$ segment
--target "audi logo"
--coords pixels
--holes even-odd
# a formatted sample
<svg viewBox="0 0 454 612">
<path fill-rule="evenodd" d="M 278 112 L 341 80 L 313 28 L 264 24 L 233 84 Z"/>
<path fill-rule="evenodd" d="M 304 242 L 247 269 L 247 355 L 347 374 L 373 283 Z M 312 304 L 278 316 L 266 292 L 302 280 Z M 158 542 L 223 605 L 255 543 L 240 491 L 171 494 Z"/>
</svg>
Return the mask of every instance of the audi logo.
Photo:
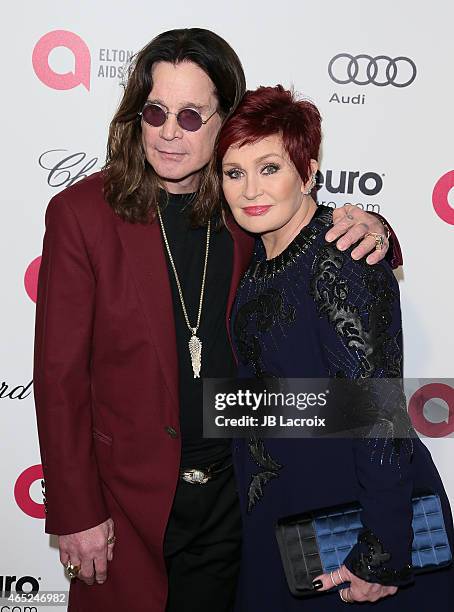
<svg viewBox="0 0 454 612">
<path fill-rule="evenodd" d="M 408 57 L 400 56 L 393 58 L 383 55 L 379 55 L 375 57 L 365 54 L 361 54 L 356 56 L 346 53 L 339 53 L 330 60 L 328 67 L 328 72 L 331 79 L 338 84 L 344 84 L 353 83 L 357 85 L 365 85 L 372 84 L 380 87 L 390 85 L 401 88 L 411 85 L 415 79 L 417 74 L 417 69 L 415 63 Z"/>
</svg>

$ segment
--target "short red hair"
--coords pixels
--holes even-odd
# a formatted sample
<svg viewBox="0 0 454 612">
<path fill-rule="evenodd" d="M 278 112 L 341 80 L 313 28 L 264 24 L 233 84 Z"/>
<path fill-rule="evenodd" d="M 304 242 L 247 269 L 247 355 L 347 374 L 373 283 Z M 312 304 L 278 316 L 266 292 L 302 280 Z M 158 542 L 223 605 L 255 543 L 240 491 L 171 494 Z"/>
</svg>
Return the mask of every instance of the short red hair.
<svg viewBox="0 0 454 612">
<path fill-rule="evenodd" d="M 223 126 L 218 137 L 217 158 L 220 164 L 229 147 L 233 145 L 240 146 L 253 143 L 273 134 L 281 134 L 284 148 L 297 170 L 304 183 L 308 182 L 310 170 L 310 159 L 318 159 L 321 140 L 321 117 L 319 111 L 313 103 L 307 100 L 298 100 L 294 92 L 284 89 L 281 84 L 274 87 L 260 87 L 253 91 L 247 91 L 236 110 Z"/>
</svg>

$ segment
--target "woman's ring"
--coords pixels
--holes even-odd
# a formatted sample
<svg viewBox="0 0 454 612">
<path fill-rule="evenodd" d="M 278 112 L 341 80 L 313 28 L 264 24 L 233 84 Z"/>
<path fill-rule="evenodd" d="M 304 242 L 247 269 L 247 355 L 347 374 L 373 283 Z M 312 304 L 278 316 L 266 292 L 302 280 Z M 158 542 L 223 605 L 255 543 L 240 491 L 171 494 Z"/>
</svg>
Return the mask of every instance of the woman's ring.
<svg viewBox="0 0 454 612">
<path fill-rule="evenodd" d="M 116 539 L 115 535 L 112 536 L 107 539 L 107 544 L 110 545 L 115 543 Z"/>
<path fill-rule="evenodd" d="M 348 591 L 350 589 L 343 589 L 339 591 L 339 593 L 341 600 L 345 603 L 353 603 L 353 600 L 350 599 L 346 596 L 343 595 L 344 591 Z"/>
<path fill-rule="evenodd" d="M 336 587 L 340 585 L 336 582 L 334 578 L 333 571 L 330 572 L 330 577 L 332 582 L 335 587 Z"/>
</svg>

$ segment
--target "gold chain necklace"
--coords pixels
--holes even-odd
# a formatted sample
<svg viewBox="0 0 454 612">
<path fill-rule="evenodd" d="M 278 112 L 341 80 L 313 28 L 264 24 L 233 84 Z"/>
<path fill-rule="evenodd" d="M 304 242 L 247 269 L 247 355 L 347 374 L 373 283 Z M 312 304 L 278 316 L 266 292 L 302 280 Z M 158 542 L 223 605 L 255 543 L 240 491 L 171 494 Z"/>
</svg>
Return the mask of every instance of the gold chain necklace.
<svg viewBox="0 0 454 612">
<path fill-rule="evenodd" d="M 207 232 L 205 258 L 198 312 L 196 326 L 192 327 L 189 321 L 180 283 L 178 275 L 170 249 L 165 230 L 160 209 L 158 206 L 157 211 L 168 256 L 172 267 L 179 295 L 185 321 L 191 333 L 191 337 L 188 343 L 194 378 L 200 378 L 202 342 L 197 336 L 197 332 L 200 324 L 204 293 L 208 258 L 211 221 L 208 221 Z"/>
</svg>

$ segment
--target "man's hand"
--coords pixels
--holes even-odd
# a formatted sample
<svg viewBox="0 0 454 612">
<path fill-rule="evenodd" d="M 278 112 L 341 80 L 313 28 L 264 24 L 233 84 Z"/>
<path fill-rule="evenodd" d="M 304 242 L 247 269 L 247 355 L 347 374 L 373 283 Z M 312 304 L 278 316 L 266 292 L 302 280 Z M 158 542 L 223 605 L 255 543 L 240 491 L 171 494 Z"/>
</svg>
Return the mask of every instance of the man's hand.
<svg viewBox="0 0 454 612">
<path fill-rule="evenodd" d="M 344 564 L 337 570 L 317 577 L 314 582 L 320 581 L 323 586 L 318 586 L 317 591 L 327 591 L 341 584 L 350 583 L 349 585 L 339 591 L 339 595 L 343 601 L 347 603 L 362 602 L 375 602 L 385 597 L 393 595 L 397 592 L 398 588 L 394 586 L 386 586 L 376 583 L 370 583 L 359 578 L 349 571 Z"/>
<path fill-rule="evenodd" d="M 114 521 L 110 518 L 104 522 L 90 529 L 72 534 L 59 536 L 60 561 L 65 565 L 68 561 L 75 566 L 80 566 L 80 570 L 77 577 L 83 581 L 88 585 L 92 585 L 95 581 L 101 585 L 107 579 L 107 561 L 113 560 L 113 553 L 114 543 L 108 544 L 107 540 L 114 537 Z"/>
<path fill-rule="evenodd" d="M 336 245 L 339 250 L 343 251 L 362 238 L 361 242 L 352 252 L 352 258 L 356 260 L 363 258 L 372 251 L 366 260 L 368 264 L 373 264 L 377 263 L 384 258 L 389 248 L 389 242 L 386 236 L 387 233 L 381 221 L 375 216 L 362 210 L 358 207 L 350 204 L 344 206 L 333 210 L 333 227 L 326 233 L 326 240 L 330 242 L 337 240 Z M 382 250 L 375 250 L 375 240 L 373 236 L 364 237 L 369 232 L 380 234 L 385 238 Z"/>
</svg>

